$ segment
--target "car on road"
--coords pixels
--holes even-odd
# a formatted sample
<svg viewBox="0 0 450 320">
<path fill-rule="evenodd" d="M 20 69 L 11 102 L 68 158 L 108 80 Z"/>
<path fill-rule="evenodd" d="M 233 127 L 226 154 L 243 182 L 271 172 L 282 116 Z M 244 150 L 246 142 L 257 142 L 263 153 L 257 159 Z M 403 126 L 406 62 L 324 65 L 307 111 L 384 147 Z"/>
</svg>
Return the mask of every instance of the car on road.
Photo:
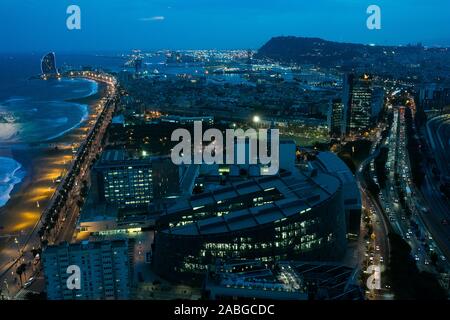
<svg viewBox="0 0 450 320">
<path fill-rule="evenodd" d="M 34 277 L 30 277 L 32 278 L 28 278 L 30 279 L 24 283 L 24 288 L 28 288 L 35 280 L 35 279 Z"/>
</svg>

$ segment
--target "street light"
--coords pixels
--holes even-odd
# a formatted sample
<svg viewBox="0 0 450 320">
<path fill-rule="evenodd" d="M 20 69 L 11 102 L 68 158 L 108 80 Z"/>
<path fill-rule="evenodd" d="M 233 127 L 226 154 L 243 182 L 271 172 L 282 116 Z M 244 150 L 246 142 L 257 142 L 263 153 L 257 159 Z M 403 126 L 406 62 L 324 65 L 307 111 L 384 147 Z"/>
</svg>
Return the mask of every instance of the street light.
<svg viewBox="0 0 450 320">
<path fill-rule="evenodd" d="M 14 239 L 15 244 L 17 245 L 17 249 L 19 253 L 21 252 L 18 239 L 17 238 L 16 236 Z"/>
</svg>

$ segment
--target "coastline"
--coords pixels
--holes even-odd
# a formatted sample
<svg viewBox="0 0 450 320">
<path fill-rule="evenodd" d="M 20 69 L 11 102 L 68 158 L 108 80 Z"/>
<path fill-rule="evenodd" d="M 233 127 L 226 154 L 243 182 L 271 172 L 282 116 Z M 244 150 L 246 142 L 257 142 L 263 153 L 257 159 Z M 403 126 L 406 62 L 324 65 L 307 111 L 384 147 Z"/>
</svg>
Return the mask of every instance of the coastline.
<svg viewBox="0 0 450 320">
<path fill-rule="evenodd" d="M 93 112 L 92 108 L 92 104 L 101 98 L 104 93 L 104 84 L 96 82 L 87 78 L 86 81 L 94 83 L 91 86 L 91 92 L 87 95 L 79 98 L 67 99 L 61 101 L 68 102 L 73 104 L 80 108 L 80 109 L 83 114 L 79 121 L 69 128 L 62 131 L 39 142 L 31 142 L 27 143 L 13 140 L 0 144 L 0 156 L 10 159 L 19 163 L 21 168 L 27 175 L 30 170 L 25 168 L 23 164 L 28 161 L 27 157 L 13 156 L 11 150 L 14 149 L 27 149 L 27 146 L 35 146 L 36 144 L 49 143 L 55 141 L 83 125 L 84 122 L 88 120 L 89 116 Z M 5 197 L 11 197 L 17 190 L 26 177 L 21 176 L 16 178 L 21 180 L 16 182 L 15 182 L 13 187 Z M 6 205 L 6 203 L 0 203 L 0 209 Z M 15 154 L 20 154 L 21 152 L 16 150 Z M 13 179 L 16 176 L 10 175 Z"/>
<path fill-rule="evenodd" d="M 17 162 L 14 158 L 10 157 L 0 157 L 0 162 L 3 167 L 0 183 L 2 185 L 0 191 L 0 207 L 4 206 L 8 201 L 10 197 L 11 193 L 15 186 L 15 185 L 20 184 L 24 177 L 25 176 L 21 176 L 27 173 L 22 167 L 21 163 Z"/>
<path fill-rule="evenodd" d="M 77 103 L 83 102 L 87 107 L 87 117 L 70 129 L 52 138 L 42 142 L 14 144 L 6 144 L 0 147 L 0 156 L 12 158 L 21 165 L 26 174 L 22 181 L 14 185 L 10 193 L 10 199 L 4 206 L 0 207 L 0 235 L 9 235 L 13 234 L 24 235 L 33 227 L 40 218 L 42 212 L 51 198 L 57 186 L 54 180 L 65 173 L 73 158 L 72 146 L 80 144 L 83 140 L 85 134 L 90 126 L 90 121 L 95 120 L 97 115 L 95 106 L 104 95 L 106 87 L 103 83 L 97 83 L 98 89 L 96 93 L 79 99 L 70 99 L 70 102 Z M 11 238 L 0 238 L 0 251 L 6 242 L 12 242 Z M 0 261 L 1 266 L 4 261 Z"/>
</svg>

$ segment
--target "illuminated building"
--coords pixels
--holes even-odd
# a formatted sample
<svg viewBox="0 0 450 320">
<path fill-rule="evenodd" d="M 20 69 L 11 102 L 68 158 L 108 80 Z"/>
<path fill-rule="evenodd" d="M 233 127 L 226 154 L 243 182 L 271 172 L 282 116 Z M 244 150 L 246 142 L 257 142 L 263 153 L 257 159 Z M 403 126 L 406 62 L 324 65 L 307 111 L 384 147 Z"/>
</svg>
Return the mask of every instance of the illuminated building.
<svg viewBox="0 0 450 320">
<path fill-rule="evenodd" d="M 256 177 L 214 189 L 178 202 L 175 206 L 169 207 L 161 217 L 156 235 L 153 265 L 155 271 L 162 276 L 174 281 L 199 282 L 208 266 L 215 263 L 216 259 L 255 259 L 265 262 L 270 262 L 295 259 L 324 261 L 340 259 L 345 253 L 347 244 L 346 235 L 346 217 L 344 208 L 343 187 L 341 180 L 334 176 L 314 168 L 299 169 L 295 168 L 292 172 L 284 171 L 275 176 Z"/>
<path fill-rule="evenodd" d="M 354 283 L 355 269 L 337 264 L 331 263 L 318 263 L 291 261 L 287 262 L 283 261 L 269 266 L 265 265 L 259 261 L 251 260 L 233 260 L 215 264 L 207 275 L 204 288 L 204 296 L 212 300 L 262 299 L 279 300 L 359 300 L 363 299 L 363 295 L 358 285 Z"/>
<path fill-rule="evenodd" d="M 125 299 L 129 298 L 130 290 L 130 284 L 131 264 L 129 258 L 129 246 L 127 240 L 115 240 L 113 241 L 89 242 L 85 241 L 78 243 L 63 243 L 59 245 L 47 247 L 43 252 L 43 266 L 46 280 L 47 296 L 49 300 L 72 300 Z M 67 285 L 67 280 L 70 275 L 67 271 L 68 267 L 74 265 L 80 267 L 80 289 L 69 289 Z"/>
<path fill-rule="evenodd" d="M 56 64 L 55 53 L 51 52 L 50 52 L 43 57 L 41 61 L 41 68 L 42 74 L 47 75 L 54 75 L 58 73 L 57 69 L 56 68 Z"/>
<path fill-rule="evenodd" d="M 334 99 L 330 101 L 330 103 L 328 113 L 328 125 L 330 136 L 335 137 L 340 137 L 342 134 L 342 127 L 344 119 L 344 104 L 342 103 L 342 99 Z"/>
<path fill-rule="evenodd" d="M 433 83 L 422 83 L 417 88 L 417 99 L 419 106 L 425 110 L 430 110 L 434 109 L 441 110 L 446 106 L 450 105 L 450 88 L 448 85 Z"/>
<path fill-rule="evenodd" d="M 155 199 L 159 199 L 168 196 L 175 195 L 179 192 L 180 180 L 180 169 L 172 163 L 169 157 L 149 157 L 141 159 L 125 159 L 125 153 L 121 150 L 108 150 L 103 154 L 101 160 L 93 167 L 93 187 L 91 191 L 96 194 L 98 202 L 104 202 L 115 205 L 120 208 L 129 207 L 143 207 L 147 206 Z"/>
<path fill-rule="evenodd" d="M 356 133 L 366 131 L 370 126 L 370 121 L 372 113 L 372 78 L 368 75 L 364 75 L 360 77 L 357 77 L 353 74 L 347 74 L 344 78 L 344 95 L 343 99 L 344 105 L 345 133 Z"/>
<path fill-rule="evenodd" d="M 192 124 L 197 121 L 199 121 L 205 124 L 209 125 L 213 125 L 214 123 L 214 117 L 212 116 L 201 116 L 193 117 L 195 116 L 190 117 L 184 116 L 176 116 L 172 115 L 170 116 L 164 116 L 160 117 L 160 121 L 163 122 L 181 124 L 183 125 L 188 124 Z"/>
</svg>

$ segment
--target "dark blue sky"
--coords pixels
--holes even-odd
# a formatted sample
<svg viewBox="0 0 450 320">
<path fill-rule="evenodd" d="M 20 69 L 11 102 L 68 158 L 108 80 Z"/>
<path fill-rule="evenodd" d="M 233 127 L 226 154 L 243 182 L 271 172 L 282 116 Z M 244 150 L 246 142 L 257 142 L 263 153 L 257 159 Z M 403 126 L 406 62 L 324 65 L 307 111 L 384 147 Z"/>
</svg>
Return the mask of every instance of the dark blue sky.
<svg viewBox="0 0 450 320">
<path fill-rule="evenodd" d="M 450 30 L 449 26 L 450 0 L 224 0 L 35 0 L 0 0 L 0 51 L 7 52 L 32 51 L 100 51 L 127 50 L 132 48 L 151 49 L 240 48 L 258 48 L 273 36 L 288 35 L 321 37 L 330 40 L 365 43 L 390 44 L 401 44 L 421 42 L 428 45 L 450 45 Z M 366 28 L 366 9 L 371 4 L 378 4 L 382 10 L 382 30 L 371 31 Z M 72 3 L 81 7 L 82 30 L 69 31 L 66 27 L 66 9 Z"/>
</svg>

